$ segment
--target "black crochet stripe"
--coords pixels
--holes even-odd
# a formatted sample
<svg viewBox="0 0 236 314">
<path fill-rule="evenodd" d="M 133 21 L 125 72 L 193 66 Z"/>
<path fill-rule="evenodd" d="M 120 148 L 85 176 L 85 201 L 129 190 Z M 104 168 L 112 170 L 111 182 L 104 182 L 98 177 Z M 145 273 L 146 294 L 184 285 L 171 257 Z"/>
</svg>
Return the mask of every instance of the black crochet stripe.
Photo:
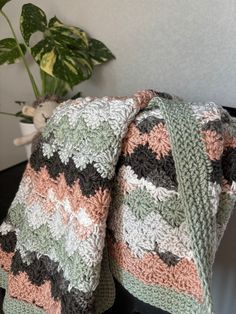
<svg viewBox="0 0 236 314">
<path fill-rule="evenodd" d="M 175 172 L 171 174 L 165 173 L 167 172 L 162 169 L 160 169 L 156 168 L 156 169 L 148 174 L 147 181 L 148 181 L 152 183 L 157 187 L 161 187 L 165 188 L 169 190 L 173 190 L 177 191 L 178 187 L 178 185 Z"/>
<path fill-rule="evenodd" d="M 176 266 L 181 259 L 182 258 L 180 258 L 172 253 L 167 251 L 168 252 L 160 252 L 156 251 L 157 254 L 161 259 L 164 263 L 170 267 L 172 266 Z"/>
<path fill-rule="evenodd" d="M 15 232 L 8 232 L 6 235 L 0 234 L 0 243 L 1 249 L 7 253 L 15 252 L 14 251 L 16 246 L 16 242 L 17 240 Z"/>
<path fill-rule="evenodd" d="M 79 179 L 81 189 L 83 194 L 88 197 L 94 195 L 99 188 L 103 189 L 110 188 L 111 184 L 110 180 L 106 178 L 102 178 L 100 174 L 92 164 L 88 164 L 84 170 L 80 170 L 76 167 L 74 162 L 72 158 L 70 158 L 67 164 L 62 163 L 59 156 L 56 151 L 53 156 L 49 159 L 43 156 L 41 147 L 38 147 L 36 151 L 35 150 L 31 156 L 30 161 L 31 166 L 35 171 L 39 171 L 42 167 L 46 166 L 47 169 L 50 176 L 54 179 L 58 177 L 60 173 L 63 173 L 66 181 L 69 186 L 71 186 Z"/>
<path fill-rule="evenodd" d="M 161 183 L 168 188 L 170 184 L 172 187 L 177 187 L 177 181 L 175 167 L 173 158 L 171 154 L 160 159 L 157 159 L 155 153 L 149 148 L 147 144 L 143 145 L 138 145 L 134 150 L 132 154 L 126 156 L 122 155 L 118 161 L 117 170 L 118 171 L 122 165 L 131 166 L 134 172 L 135 172 L 139 179 L 143 177 L 152 181 L 155 185 L 159 187 Z M 159 173 L 160 177 L 156 177 Z"/>
<path fill-rule="evenodd" d="M 236 182 L 236 148 L 229 147 L 224 150 L 222 158 L 222 163 L 223 175 L 226 180 L 231 184 L 232 184 L 232 181 Z"/>
<path fill-rule="evenodd" d="M 154 91 L 156 95 L 157 96 L 165 99 L 172 100 L 173 98 L 173 96 L 169 94 L 164 92 L 160 92 Z"/>
<path fill-rule="evenodd" d="M 211 131 L 215 131 L 219 134 L 222 134 L 222 121 L 220 120 L 216 120 L 212 121 L 209 121 L 202 126 L 202 130 L 205 131 L 209 130 Z"/>
<path fill-rule="evenodd" d="M 215 183 L 216 182 L 217 184 L 221 184 L 222 180 L 223 171 L 222 170 L 222 162 L 221 160 L 217 160 L 213 161 L 211 160 L 212 171 L 211 176 L 211 182 Z"/>
<path fill-rule="evenodd" d="M 58 263 L 53 261 L 47 256 L 43 255 L 39 258 L 37 258 L 36 253 L 31 253 L 29 257 L 30 262 L 32 263 L 28 264 L 24 263 L 18 250 L 14 256 L 12 262 L 11 270 L 14 275 L 16 275 L 20 272 L 26 272 L 31 283 L 38 286 L 42 285 L 46 281 L 51 281 L 51 294 L 55 300 L 61 299 L 62 314 L 66 314 L 89 313 L 89 311 L 92 311 L 93 301 L 92 293 L 83 293 L 77 289 L 73 288 L 68 292 L 69 281 L 65 280 L 63 274 L 62 270 L 58 271 Z"/>
<path fill-rule="evenodd" d="M 149 133 L 154 127 L 160 123 L 161 123 L 165 124 L 164 120 L 153 116 L 150 116 L 144 119 L 136 125 L 139 130 L 142 134 Z"/>
</svg>

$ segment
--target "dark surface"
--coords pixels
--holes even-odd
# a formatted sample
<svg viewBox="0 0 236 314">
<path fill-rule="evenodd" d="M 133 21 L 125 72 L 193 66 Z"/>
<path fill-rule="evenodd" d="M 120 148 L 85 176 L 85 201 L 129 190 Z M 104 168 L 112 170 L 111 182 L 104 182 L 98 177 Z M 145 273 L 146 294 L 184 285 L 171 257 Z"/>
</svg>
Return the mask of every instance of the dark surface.
<svg viewBox="0 0 236 314">
<path fill-rule="evenodd" d="M 169 314 L 169 313 L 162 310 L 154 307 L 139 300 L 132 295 L 125 289 L 115 280 L 116 290 L 116 299 L 114 304 L 112 308 L 111 308 L 102 314 Z"/>
<path fill-rule="evenodd" d="M 236 117 L 236 108 L 224 107 L 224 109 L 226 109 L 229 113 L 230 115 Z"/>
<path fill-rule="evenodd" d="M 26 161 L 15 166 L 2 171 L 0 171 L 0 225 L 5 217 L 12 201 L 18 189 L 19 184 L 21 180 L 26 164 Z M 5 290 L 1 288 L 0 289 L 0 314 L 2 314 L 3 313 L 2 308 L 2 302 L 5 294 Z"/>
<path fill-rule="evenodd" d="M 12 201 L 13 200 L 16 193 L 24 171 L 26 166 L 26 162 L 24 162 L 17 165 L 2 171 L 0 171 L 0 224 L 6 215 L 8 208 L 9 208 Z"/>
</svg>

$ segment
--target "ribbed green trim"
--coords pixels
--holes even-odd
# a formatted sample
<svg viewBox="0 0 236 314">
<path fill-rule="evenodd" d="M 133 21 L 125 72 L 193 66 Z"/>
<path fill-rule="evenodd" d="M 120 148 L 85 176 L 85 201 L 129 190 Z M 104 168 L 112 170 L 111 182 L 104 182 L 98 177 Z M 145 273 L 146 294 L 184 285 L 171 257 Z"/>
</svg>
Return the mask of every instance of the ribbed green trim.
<svg viewBox="0 0 236 314">
<path fill-rule="evenodd" d="M 212 303 L 210 289 L 210 285 L 212 266 L 214 255 L 212 246 L 215 241 L 216 229 L 211 208 L 210 195 L 210 185 L 209 185 L 212 168 L 206 152 L 205 146 L 202 139 L 200 126 L 198 125 L 190 104 L 178 103 L 177 104 L 171 101 L 165 101 L 158 97 L 156 100 L 160 108 L 165 119 L 170 137 L 173 157 L 175 164 L 178 182 L 178 191 L 182 200 L 185 213 L 192 242 L 194 256 L 196 261 L 199 275 L 203 289 L 206 309 L 201 313 L 213 313 Z"/>
<path fill-rule="evenodd" d="M 7 287 L 7 272 L 5 272 L 0 266 L 0 287 L 4 289 L 8 288 Z"/>
<path fill-rule="evenodd" d="M 37 307 L 31 304 L 27 303 L 26 302 L 11 298 L 6 294 L 4 298 L 3 308 L 4 314 L 41 314 L 46 313 L 44 310 Z"/>
<path fill-rule="evenodd" d="M 172 289 L 163 287 L 158 285 L 149 285 L 138 280 L 134 276 L 118 267 L 114 262 L 110 260 L 110 267 L 113 275 L 124 287 L 127 290 L 136 297 L 144 302 L 174 314 L 193 314 L 200 313 L 201 305 L 196 302 L 192 297 L 187 295 L 183 293 L 179 293 Z"/>
</svg>

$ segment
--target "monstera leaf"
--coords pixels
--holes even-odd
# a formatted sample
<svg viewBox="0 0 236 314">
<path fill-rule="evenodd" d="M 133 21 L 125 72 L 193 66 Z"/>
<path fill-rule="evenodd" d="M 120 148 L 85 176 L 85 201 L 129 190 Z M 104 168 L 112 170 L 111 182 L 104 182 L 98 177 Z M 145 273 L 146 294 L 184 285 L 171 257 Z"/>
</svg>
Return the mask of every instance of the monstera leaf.
<svg viewBox="0 0 236 314">
<path fill-rule="evenodd" d="M 111 59 L 114 59 L 115 57 L 111 52 L 101 41 L 91 38 L 89 41 L 89 54 L 92 60 L 94 65 L 98 65 L 103 63 Z"/>
<path fill-rule="evenodd" d="M 1 11 L 3 7 L 6 3 L 12 1 L 10 0 L 0 0 L 0 9 Z"/>
<path fill-rule="evenodd" d="M 47 26 L 47 19 L 45 14 L 41 9 L 34 5 L 30 4 L 25 4 L 27 5 L 23 5 L 22 10 L 20 21 L 20 26 L 21 32 L 26 44 L 29 45 L 29 42 L 31 35 L 38 31 L 44 32 L 46 30 Z"/>
<path fill-rule="evenodd" d="M 11 64 L 15 63 L 19 60 L 21 59 L 21 55 L 15 39 L 13 38 L 5 38 L 7 39 L 0 40 L 0 65 L 7 64 Z M 22 52 L 25 54 L 26 50 L 26 46 L 24 44 L 20 44 Z"/>
<path fill-rule="evenodd" d="M 39 65 L 41 69 L 49 75 L 68 83 L 72 87 L 89 78 L 92 74 L 94 65 L 99 64 L 114 58 L 114 57 L 107 47 L 100 42 L 89 38 L 83 30 L 77 27 L 65 25 L 55 17 L 51 19 L 48 23 L 44 12 L 39 8 L 30 3 L 23 6 L 21 18 L 21 31 L 27 45 L 30 46 L 30 39 L 33 34 L 38 31 L 43 33 L 43 39 L 31 47 L 31 53 L 35 60 Z"/>
</svg>

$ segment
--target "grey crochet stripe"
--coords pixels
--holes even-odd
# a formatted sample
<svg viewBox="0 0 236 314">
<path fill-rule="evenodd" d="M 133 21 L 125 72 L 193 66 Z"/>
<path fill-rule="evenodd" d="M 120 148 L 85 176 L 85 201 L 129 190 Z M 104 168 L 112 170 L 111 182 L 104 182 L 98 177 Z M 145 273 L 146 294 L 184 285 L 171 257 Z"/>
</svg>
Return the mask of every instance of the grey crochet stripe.
<svg viewBox="0 0 236 314">
<path fill-rule="evenodd" d="M 190 104 L 176 103 L 172 101 L 164 101 L 160 98 L 155 98 L 154 102 L 158 104 L 165 118 L 170 136 L 172 148 L 172 152 L 175 163 L 179 186 L 179 191 L 185 210 L 192 242 L 193 249 L 197 265 L 199 275 L 202 280 L 205 308 L 202 313 L 213 313 L 213 309 L 210 291 L 211 268 L 214 255 L 212 251 L 212 243 L 214 243 L 216 229 L 214 225 L 210 202 L 210 197 L 209 182 L 212 169 L 205 150 L 201 135 L 201 130 L 195 118 Z"/>
<path fill-rule="evenodd" d="M 143 283 L 127 272 L 121 268 L 117 266 L 117 264 L 110 260 L 110 267 L 113 274 L 116 279 L 132 294 L 136 297 L 145 302 L 159 308 L 174 314 L 193 314 L 200 313 L 200 309 L 201 305 L 193 298 L 183 293 L 179 293 L 172 289 L 161 286 L 158 286 L 158 293 L 156 285 L 150 285 Z"/>
</svg>

